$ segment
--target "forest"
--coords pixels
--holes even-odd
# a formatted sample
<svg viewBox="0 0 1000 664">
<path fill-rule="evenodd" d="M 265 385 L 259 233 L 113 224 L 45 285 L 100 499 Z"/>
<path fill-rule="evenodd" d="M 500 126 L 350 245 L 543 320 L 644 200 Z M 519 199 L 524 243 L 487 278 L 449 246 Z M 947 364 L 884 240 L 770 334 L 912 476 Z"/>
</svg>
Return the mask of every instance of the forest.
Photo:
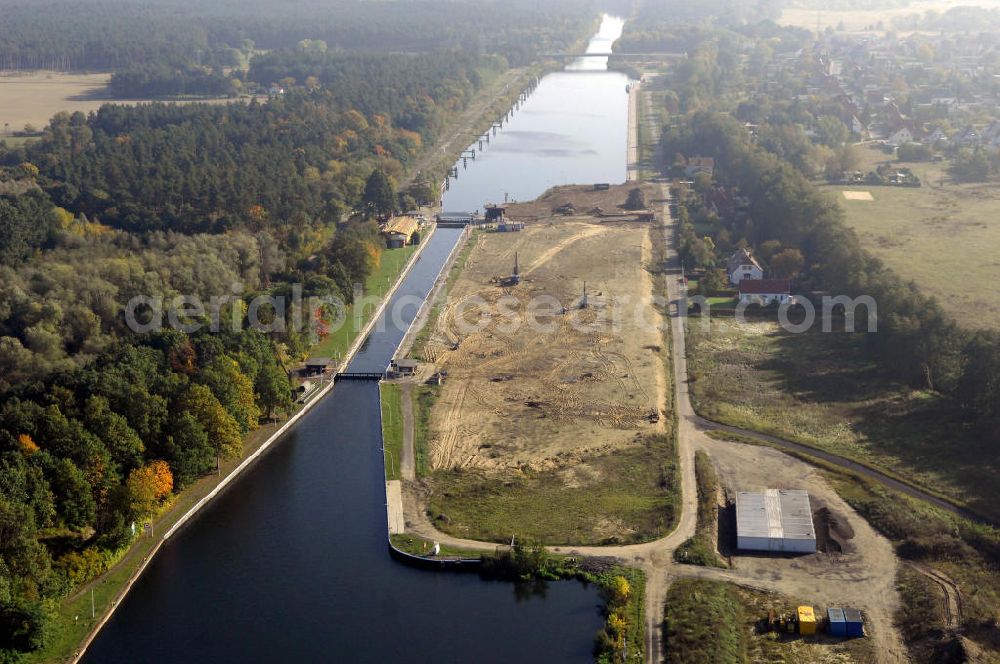
<svg viewBox="0 0 1000 664">
<path fill-rule="evenodd" d="M 120 69 L 113 74 L 108 85 L 108 91 L 112 96 L 120 98 L 152 98 L 182 96 L 234 96 L 242 90 L 241 80 L 226 75 L 221 68 L 200 67 L 188 63 L 180 62 L 175 64 L 163 63 L 131 66 Z"/>
<path fill-rule="evenodd" d="M 266 0 L 218 0 L 208 3 L 191 0 L 160 0 L 154 4 L 135 0 L 0 0 L 4 28 L 0 33 L 0 69 L 111 70 L 180 60 L 197 65 L 231 65 L 233 48 L 247 51 L 291 48 L 303 40 L 323 41 L 331 50 L 356 50 L 404 53 L 453 50 L 502 55 L 513 65 L 529 64 L 538 53 L 563 48 L 583 35 L 598 15 L 600 3 L 589 0 L 550 0 L 540 3 L 523 0 L 485 2 L 421 0 L 385 3 L 360 0 L 313 0 L 270 2 Z"/>
<path fill-rule="evenodd" d="M 8 166 L 26 163 L 40 170 L 42 186 L 59 206 L 116 228 L 133 231 L 221 232 L 232 228 L 301 227 L 308 221 L 335 223 L 356 205 L 374 163 L 396 178 L 411 162 L 426 141 L 432 140 L 449 117 L 467 104 L 486 78 L 497 73 L 501 65 L 494 58 L 437 56 L 356 56 L 350 69 L 338 75 L 329 87 L 297 90 L 264 103 L 117 106 L 107 105 L 91 116 L 59 114 L 50 123 L 41 139 L 3 158 Z M 366 73 L 377 77 L 379 87 L 364 84 Z M 295 67 L 300 55 L 285 62 L 292 71 Z"/>
<path fill-rule="evenodd" d="M 284 312 L 289 319 L 299 316 L 308 323 L 300 330 L 291 325 L 267 333 L 246 325 L 246 300 L 258 294 L 281 296 L 300 283 L 305 297 L 333 295 L 349 302 L 354 287 L 378 264 L 381 242 L 373 223 L 360 221 L 339 226 L 317 221 L 298 227 L 291 236 L 274 235 L 266 229 L 247 229 L 212 235 L 157 231 L 129 234 L 54 205 L 45 193 L 33 188 L 28 194 L 0 197 L 0 230 L 5 264 L 0 269 L 0 542 L 0 661 L 16 660 L 16 653 L 44 647 L 55 628 L 55 601 L 116 563 L 136 535 L 135 527 L 154 517 L 173 495 L 216 466 L 219 459 L 239 458 L 245 437 L 263 421 L 287 413 L 292 405 L 288 371 L 323 334 L 327 312 L 302 305 Z M 181 294 L 207 298 L 234 293 L 233 284 L 240 286 L 221 312 L 220 319 L 244 321 L 240 328 L 225 324 L 193 335 L 170 330 L 134 335 L 124 323 L 123 304 L 138 293 L 170 299 Z M 29 169 L 14 168 L 20 179 L 32 179 Z M 209 322 L 204 315 L 190 320 Z"/>
</svg>

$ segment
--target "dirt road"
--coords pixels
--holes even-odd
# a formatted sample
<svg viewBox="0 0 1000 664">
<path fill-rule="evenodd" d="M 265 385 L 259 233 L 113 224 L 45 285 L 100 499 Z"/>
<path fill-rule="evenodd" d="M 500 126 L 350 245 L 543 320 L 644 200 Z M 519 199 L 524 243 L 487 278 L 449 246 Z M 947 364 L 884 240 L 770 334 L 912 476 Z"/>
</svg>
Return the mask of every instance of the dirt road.
<svg viewBox="0 0 1000 664">
<path fill-rule="evenodd" d="M 463 468 L 501 475 L 529 469 L 546 470 L 586 467 L 592 457 L 634 445 L 637 437 L 665 431 L 667 380 L 661 326 L 646 324 L 663 320 L 654 303 L 654 285 L 646 267 L 653 260 L 654 230 L 646 223 L 607 221 L 588 213 L 554 217 L 549 210 L 547 216 L 530 222 L 521 233 L 480 233 L 460 275 L 449 286 L 448 303 L 443 307 L 425 346 L 435 360 L 435 369 L 449 374 L 429 415 L 428 454 L 430 470 Z M 497 277 L 511 270 L 517 254 L 523 282 L 516 288 L 500 288 Z M 609 198 L 608 209 L 626 201 L 627 186 L 599 193 Z M 553 307 L 554 315 L 535 315 L 541 305 Z"/>
<path fill-rule="evenodd" d="M 874 480 L 894 490 L 917 499 L 927 502 L 956 515 L 972 521 L 1000 527 L 1000 524 L 952 503 L 855 461 L 816 448 L 777 437 L 772 435 L 715 422 L 696 415 L 696 425 L 703 429 L 720 431 L 758 440 L 779 447 L 815 457 L 833 465 Z"/>
</svg>

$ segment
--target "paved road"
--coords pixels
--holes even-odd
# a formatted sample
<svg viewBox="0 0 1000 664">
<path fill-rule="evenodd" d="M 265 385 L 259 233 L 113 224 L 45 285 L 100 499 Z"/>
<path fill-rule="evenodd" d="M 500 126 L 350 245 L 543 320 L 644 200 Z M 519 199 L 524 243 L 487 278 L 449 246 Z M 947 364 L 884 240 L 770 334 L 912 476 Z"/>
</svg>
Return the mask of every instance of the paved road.
<svg viewBox="0 0 1000 664">
<path fill-rule="evenodd" d="M 681 484 L 681 508 L 676 529 L 664 538 L 641 544 L 617 546 L 584 546 L 550 547 L 553 552 L 597 556 L 612 556 L 641 568 L 647 574 L 646 613 L 647 662 L 662 662 L 664 658 L 661 629 L 665 598 L 672 577 L 677 575 L 677 567 L 673 562 L 673 550 L 695 534 L 697 518 L 697 493 L 694 466 L 694 449 L 699 437 L 707 437 L 698 427 L 698 418 L 691 407 L 688 391 L 683 319 L 680 315 L 680 296 L 679 259 L 673 249 L 673 225 L 665 225 L 663 234 L 667 249 L 668 263 L 676 268 L 667 280 L 668 297 L 670 304 L 669 316 L 672 336 L 672 361 L 678 424 L 678 450 Z M 452 537 L 437 530 L 427 519 L 423 512 L 408 504 L 407 523 L 409 531 L 445 544 L 480 551 L 494 551 L 498 544 Z M 665 200 L 670 193 L 664 185 L 662 196 Z M 669 215 L 669 210 L 664 205 L 664 215 Z"/>
<path fill-rule="evenodd" d="M 639 116 L 638 107 L 638 103 L 640 83 L 636 82 L 631 84 L 629 92 L 628 136 L 627 151 L 627 171 L 626 180 L 629 182 L 637 181 L 639 169 L 638 158 L 638 120 Z"/>
</svg>

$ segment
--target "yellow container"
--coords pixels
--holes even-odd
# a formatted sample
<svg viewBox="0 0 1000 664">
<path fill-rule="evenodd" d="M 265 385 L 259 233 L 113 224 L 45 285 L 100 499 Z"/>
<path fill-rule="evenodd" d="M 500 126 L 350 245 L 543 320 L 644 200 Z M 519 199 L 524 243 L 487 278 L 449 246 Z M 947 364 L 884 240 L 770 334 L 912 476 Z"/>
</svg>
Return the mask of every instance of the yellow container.
<svg viewBox="0 0 1000 664">
<path fill-rule="evenodd" d="M 799 631 L 800 635 L 812 635 L 816 634 L 816 620 L 813 607 L 809 606 L 799 606 L 797 611 L 799 626 Z"/>
</svg>

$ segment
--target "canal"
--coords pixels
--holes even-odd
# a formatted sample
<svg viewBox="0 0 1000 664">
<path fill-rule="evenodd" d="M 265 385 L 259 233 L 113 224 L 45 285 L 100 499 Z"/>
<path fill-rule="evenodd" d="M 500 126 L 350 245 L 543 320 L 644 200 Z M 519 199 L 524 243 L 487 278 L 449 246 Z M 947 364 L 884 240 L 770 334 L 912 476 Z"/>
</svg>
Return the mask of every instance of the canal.
<svg viewBox="0 0 1000 664">
<path fill-rule="evenodd" d="M 84 661 L 96 663 L 173 662 L 590 662 L 594 634 L 602 623 L 595 589 L 576 582 L 553 583 L 537 594 L 504 583 L 483 581 L 477 576 L 420 571 L 395 563 L 387 553 L 378 392 L 376 384 L 343 382 L 318 404 L 278 446 L 166 543 L 89 649 Z M 445 199 L 446 210 L 472 210 L 505 197 L 530 200 L 555 183 L 623 182 L 626 168 L 627 95 L 625 75 L 608 72 L 603 58 L 588 58 L 570 64 L 566 71 L 547 75 L 476 161 L 460 171 Z M 355 371 L 384 368 L 460 235 L 460 230 L 439 228 L 393 298 L 412 305 L 396 309 L 396 317 L 375 330 L 350 366 Z M 604 53 L 621 31 L 622 21 L 606 17 L 589 50 Z"/>
</svg>

